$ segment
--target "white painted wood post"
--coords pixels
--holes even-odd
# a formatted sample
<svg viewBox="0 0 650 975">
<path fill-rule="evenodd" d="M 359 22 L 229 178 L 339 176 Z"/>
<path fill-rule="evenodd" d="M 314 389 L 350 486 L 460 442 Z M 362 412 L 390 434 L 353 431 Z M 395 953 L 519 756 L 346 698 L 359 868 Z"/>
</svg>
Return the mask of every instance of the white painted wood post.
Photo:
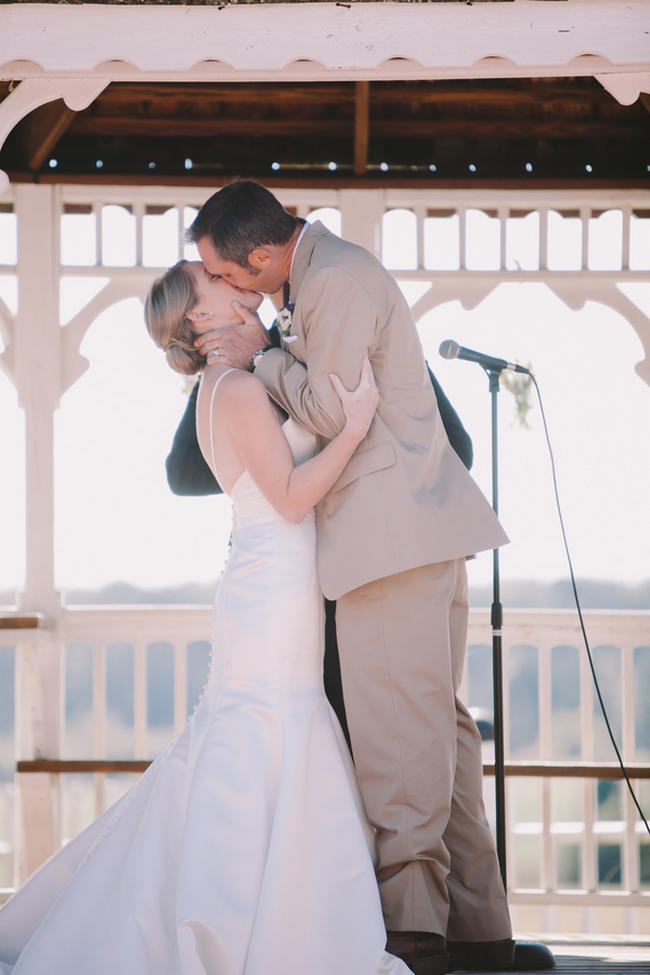
<svg viewBox="0 0 650 975">
<path fill-rule="evenodd" d="M 25 411 L 26 437 L 26 577 L 20 608 L 40 611 L 50 618 L 59 616 L 60 599 L 54 588 L 53 434 L 53 414 L 58 405 L 61 385 L 58 262 L 58 223 L 55 211 L 53 187 L 21 184 L 15 188 L 18 237 L 18 305 L 15 334 L 15 370 L 19 403 Z"/>
<path fill-rule="evenodd" d="M 382 219 L 384 211 L 384 192 L 380 190 L 341 190 L 339 194 L 343 238 L 366 248 L 377 258 L 381 260 L 381 247 Z"/>
<path fill-rule="evenodd" d="M 17 660 L 16 733 L 19 759 L 61 757 L 63 721 L 63 656 L 60 638 L 61 599 L 54 586 L 54 448 L 53 425 L 54 410 L 58 407 L 61 384 L 61 353 L 58 305 L 59 279 L 59 250 L 56 190 L 48 186 L 20 185 L 15 188 L 18 235 L 18 307 L 15 332 L 15 374 L 20 406 L 25 410 L 26 452 L 26 579 L 19 601 L 21 610 L 42 613 L 47 621 L 47 632 L 30 647 L 20 647 Z M 23 847 L 18 868 L 24 878 L 58 846 L 59 783 L 56 777 L 32 773 L 18 776 Z"/>
</svg>

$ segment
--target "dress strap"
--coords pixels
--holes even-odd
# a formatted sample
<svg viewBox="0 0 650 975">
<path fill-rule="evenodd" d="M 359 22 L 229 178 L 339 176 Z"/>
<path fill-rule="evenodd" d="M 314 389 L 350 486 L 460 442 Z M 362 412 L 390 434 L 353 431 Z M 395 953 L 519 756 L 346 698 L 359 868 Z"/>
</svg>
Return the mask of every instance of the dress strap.
<svg viewBox="0 0 650 975">
<path fill-rule="evenodd" d="M 209 427 L 210 445 L 212 464 L 212 469 L 216 478 L 216 468 L 214 452 L 213 425 L 213 413 L 214 399 L 216 391 L 223 378 L 229 373 L 238 370 L 234 367 L 228 369 L 218 377 L 213 387 L 210 400 L 209 417 Z"/>
</svg>

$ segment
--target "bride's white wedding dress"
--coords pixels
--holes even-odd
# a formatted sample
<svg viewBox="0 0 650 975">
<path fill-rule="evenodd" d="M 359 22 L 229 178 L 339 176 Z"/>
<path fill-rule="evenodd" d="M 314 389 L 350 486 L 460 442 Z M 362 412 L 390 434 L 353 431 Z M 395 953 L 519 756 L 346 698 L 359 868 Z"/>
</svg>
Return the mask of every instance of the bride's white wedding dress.
<svg viewBox="0 0 650 975">
<path fill-rule="evenodd" d="M 123 798 L 45 864 L 0 911 L 0 972 L 15 975 L 408 975 L 407 965 L 384 951 L 385 934 L 366 827 L 346 746 L 322 686 L 322 602 L 316 574 L 314 514 L 298 525 L 285 522 L 264 498 L 246 471 L 232 488 L 234 523 L 231 552 L 215 598 L 212 669 L 202 699 L 182 733 Z M 290 420 L 283 427 L 298 463 L 313 453 L 314 438 Z"/>
</svg>

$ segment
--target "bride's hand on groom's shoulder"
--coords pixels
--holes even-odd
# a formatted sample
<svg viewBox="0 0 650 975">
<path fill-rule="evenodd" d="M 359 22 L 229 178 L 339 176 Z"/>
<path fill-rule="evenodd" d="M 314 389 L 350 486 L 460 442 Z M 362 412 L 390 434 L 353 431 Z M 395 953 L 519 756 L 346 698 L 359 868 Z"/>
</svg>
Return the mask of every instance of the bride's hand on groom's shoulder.
<svg viewBox="0 0 650 975">
<path fill-rule="evenodd" d="M 341 402 L 346 421 L 345 428 L 348 432 L 353 433 L 361 440 L 367 432 L 374 416 L 379 402 L 379 395 L 367 350 L 362 361 L 359 383 L 356 388 L 348 391 L 343 384 L 338 376 L 332 373 L 328 376 Z"/>
</svg>

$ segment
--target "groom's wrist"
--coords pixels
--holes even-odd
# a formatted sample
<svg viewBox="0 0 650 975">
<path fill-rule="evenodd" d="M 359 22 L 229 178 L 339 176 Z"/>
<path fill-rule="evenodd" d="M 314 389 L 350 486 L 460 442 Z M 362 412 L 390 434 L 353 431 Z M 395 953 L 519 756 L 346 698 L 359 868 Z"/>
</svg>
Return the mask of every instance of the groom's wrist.
<svg viewBox="0 0 650 975">
<path fill-rule="evenodd" d="M 254 371 L 266 352 L 275 347 L 269 344 L 259 349 L 251 356 L 250 365 L 251 371 L 255 372 Z"/>
</svg>

